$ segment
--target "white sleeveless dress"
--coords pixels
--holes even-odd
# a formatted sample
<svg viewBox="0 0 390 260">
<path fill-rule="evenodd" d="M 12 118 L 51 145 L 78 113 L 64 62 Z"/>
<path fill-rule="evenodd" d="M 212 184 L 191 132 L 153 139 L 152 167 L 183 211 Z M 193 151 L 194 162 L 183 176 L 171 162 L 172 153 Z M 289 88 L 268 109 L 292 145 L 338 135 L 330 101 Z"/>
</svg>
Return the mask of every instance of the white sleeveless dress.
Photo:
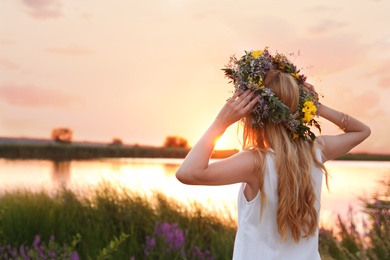
<svg viewBox="0 0 390 260">
<path fill-rule="evenodd" d="M 260 219 L 260 191 L 253 200 L 248 202 L 244 194 L 245 183 L 242 184 L 239 192 L 237 205 L 238 215 L 238 228 L 235 240 L 233 255 L 233 260 L 253 260 L 257 259 L 272 260 L 314 260 L 321 259 L 318 250 L 318 228 L 315 235 L 308 238 L 301 238 L 299 243 L 295 243 L 293 239 L 288 235 L 287 239 L 282 243 L 277 227 L 276 217 L 278 200 L 277 191 L 277 174 L 275 170 L 273 153 L 267 153 L 266 160 L 266 168 L 264 184 L 265 193 L 267 197 L 268 205 L 264 207 L 262 218 Z M 315 205 L 319 216 L 321 190 L 322 186 L 322 172 L 318 167 L 313 167 L 312 173 L 312 177 L 315 188 L 317 202 Z M 321 157 L 318 151 L 317 158 L 321 161 Z"/>
</svg>

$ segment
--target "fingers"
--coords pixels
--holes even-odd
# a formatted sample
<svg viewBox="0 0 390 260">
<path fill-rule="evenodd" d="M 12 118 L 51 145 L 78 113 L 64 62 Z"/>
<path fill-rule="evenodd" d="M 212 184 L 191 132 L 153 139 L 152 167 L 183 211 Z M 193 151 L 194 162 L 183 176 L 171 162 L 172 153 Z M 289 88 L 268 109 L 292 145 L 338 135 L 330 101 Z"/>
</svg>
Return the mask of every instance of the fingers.
<svg viewBox="0 0 390 260">
<path fill-rule="evenodd" d="M 256 97 L 254 98 L 247 103 L 248 104 L 244 107 L 245 111 L 245 114 L 252 110 L 258 101 L 258 98 Z"/>
<path fill-rule="evenodd" d="M 245 114 L 252 110 L 253 108 L 256 104 L 258 100 L 257 98 L 253 98 L 255 94 L 255 93 L 249 90 L 248 90 L 244 92 L 237 92 L 227 101 L 229 102 L 231 107 L 234 107 L 235 110 L 240 111 L 240 114 Z"/>
<path fill-rule="evenodd" d="M 316 93 L 316 91 L 313 85 L 310 84 L 306 82 L 304 83 L 304 87 Z"/>
<path fill-rule="evenodd" d="M 226 104 L 222 108 L 217 116 L 216 120 L 223 123 L 226 127 L 236 122 L 251 111 L 258 101 L 257 96 L 254 99 L 255 93 L 249 90 L 245 92 L 239 91 L 233 94 L 231 98 L 227 100 Z"/>
<path fill-rule="evenodd" d="M 239 102 L 239 106 L 242 108 L 247 107 L 247 106 L 251 101 L 252 97 L 253 99 L 254 93 L 252 91 L 248 90 L 242 94 L 237 100 Z"/>
<path fill-rule="evenodd" d="M 232 102 L 230 103 L 237 102 L 235 103 L 240 104 L 249 94 L 250 96 L 252 92 L 249 90 L 248 90 L 244 92 L 238 91 L 235 92 L 232 97 L 228 99 L 228 102 Z"/>
<path fill-rule="evenodd" d="M 311 83 L 305 82 L 304 85 L 305 87 L 310 88 L 314 88 L 313 85 L 309 84 Z"/>
<path fill-rule="evenodd" d="M 239 96 L 243 94 L 242 92 L 238 91 L 236 91 L 231 98 L 230 97 L 227 101 L 231 103 L 235 102 Z"/>
</svg>

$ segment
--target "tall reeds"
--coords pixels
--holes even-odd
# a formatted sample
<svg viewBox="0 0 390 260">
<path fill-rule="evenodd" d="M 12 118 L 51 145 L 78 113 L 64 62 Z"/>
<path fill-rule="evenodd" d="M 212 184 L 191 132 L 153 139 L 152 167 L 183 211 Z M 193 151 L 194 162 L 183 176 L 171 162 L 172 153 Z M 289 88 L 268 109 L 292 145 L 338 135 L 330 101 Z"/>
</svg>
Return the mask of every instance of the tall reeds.
<svg viewBox="0 0 390 260">
<path fill-rule="evenodd" d="M 19 190 L 0 194 L 0 259 L 3 259 L 1 253 L 8 249 L 15 254 L 22 249 L 34 248 L 34 243 L 38 235 L 43 247 L 36 249 L 48 254 L 53 254 L 53 248 L 58 248 L 59 252 L 70 257 L 80 257 L 80 259 L 105 259 L 110 256 L 114 259 L 231 259 L 236 227 L 233 220 L 222 217 L 225 213 L 214 211 L 206 211 L 201 205 L 194 202 L 191 206 L 185 206 L 181 203 L 158 192 L 151 196 L 145 196 L 108 183 L 104 183 L 85 194 L 63 189 L 53 194 L 44 191 L 38 192 L 31 192 L 27 190 Z M 363 231 L 356 230 L 357 222 L 352 211 L 347 218 L 339 216 L 335 221 L 335 228 L 329 229 L 320 228 L 320 252 L 323 259 L 390 259 L 390 180 L 384 182 L 385 192 L 376 194 L 371 198 L 364 200 L 366 213 L 370 221 L 362 223 Z M 65 248 L 61 245 L 73 245 Z"/>
<path fill-rule="evenodd" d="M 113 259 L 144 259 L 147 246 L 147 237 L 152 238 L 158 225 L 165 223 L 176 226 L 177 230 L 181 230 L 185 236 L 184 253 L 189 256 L 196 252 L 208 252 L 216 259 L 231 259 L 235 230 L 235 225 L 233 221 L 228 221 L 211 212 L 206 212 L 200 205 L 195 203 L 190 207 L 185 206 L 159 192 L 150 198 L 106 183 L 93 190 L 87 195 L 64 189 L 52 194 L 43 191 L 36 193 L 24 190 L 3 193 L 0 197 L 0 245 L 10 244 L 17 248 L 33 241 L 35 236 L 39 235 L 42 241 L 49 241 L 54 235 L 58 244 L 69 244 L 78 233 L 81 237 L 75 248 L 81 259 L 96 259 L 103 249 L 123 233 L 128 237 L 113 251 Z M 160 259 L 167 259 L 162 254 Z"/>
</svg>

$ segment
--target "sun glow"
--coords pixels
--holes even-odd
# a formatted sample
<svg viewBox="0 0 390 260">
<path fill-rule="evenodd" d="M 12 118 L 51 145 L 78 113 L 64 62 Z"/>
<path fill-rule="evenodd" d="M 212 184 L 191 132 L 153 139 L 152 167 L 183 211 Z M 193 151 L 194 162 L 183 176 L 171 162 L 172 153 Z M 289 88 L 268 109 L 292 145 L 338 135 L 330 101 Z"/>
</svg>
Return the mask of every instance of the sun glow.
<svg viewBox="0 0 390 260">
<path fill-rule="evenodd" d="M 221 136 L 219 139 L 217 139 L 215 147 L 216 150 L 220 150 L 229 149 L 228 143 L 226 135 Z"/>
<path fill-rule="evenodd" d="M 232 135 L 226 134 L 225 134 L 222 136 L 216 141 L 215 150 L 222 150 L 239 149 L 240 147 L 236 137 Z"/>
<path fill-rule="evenodd" d="M 238 130 L 236 125 L 232 125 L 234 126 L 229 127 L 221 137 L 216 141 L 215 150 L 220 150 L 241 149 L 241 142 L 238 137 L 242 136 L 242 132 Z"/>
</svg>

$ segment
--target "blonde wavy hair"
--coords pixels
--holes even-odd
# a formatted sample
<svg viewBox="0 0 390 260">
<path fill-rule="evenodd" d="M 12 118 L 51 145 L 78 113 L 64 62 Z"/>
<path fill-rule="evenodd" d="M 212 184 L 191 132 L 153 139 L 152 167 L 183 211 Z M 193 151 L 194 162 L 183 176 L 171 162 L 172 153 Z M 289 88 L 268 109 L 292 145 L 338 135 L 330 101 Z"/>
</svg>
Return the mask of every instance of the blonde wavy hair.
<svg viewBox="0 0 390 260">
<path fill-rule="evenodd" d="M 313 164 L 322 170 L 326 178 L 326 185 L 328 185 L 328 173 L 323 163 L 318 160 L 316 154 L 317 148 L 321 149 L 321 145 L 317 141 L 292 140 L 289 134 L 282 124 L 274 124 L 266 123 L 263 128 L 255 129 L 251 127 L 251 119 L 249 117 L 243 119 L 244 127 L 243 149 L 247 149 L 257 151 L 255 163 L 258 176 L 259 188 L 261 192 L 260 203 L 261 201 L 261 209 L 260 216 L 262 216 L 264 206 L 266 202 L 266 194 L 264 193 L 265 155 L 269 152 L 268 148 L 271 148 L 275 154 L 275 165 L 278 176 L 277 192 L 278 196 L 277 219 L 278 230 L 281 236 L 281 240 L 285 242 L 289 230 L 296 244 L 303 237 L 314 236 L 318 227 L 318 213 L 314 206 L 317 199 L 312 182 L 311 173 Z M 268 73 L 263 85 L 271 89 L 280 100 L 289 107 L 292 113 L 298 110 L 299 96 L 299 88 L 296 81 L 291 75 L 278 70 L 271 69 Z"/>
</svg>

